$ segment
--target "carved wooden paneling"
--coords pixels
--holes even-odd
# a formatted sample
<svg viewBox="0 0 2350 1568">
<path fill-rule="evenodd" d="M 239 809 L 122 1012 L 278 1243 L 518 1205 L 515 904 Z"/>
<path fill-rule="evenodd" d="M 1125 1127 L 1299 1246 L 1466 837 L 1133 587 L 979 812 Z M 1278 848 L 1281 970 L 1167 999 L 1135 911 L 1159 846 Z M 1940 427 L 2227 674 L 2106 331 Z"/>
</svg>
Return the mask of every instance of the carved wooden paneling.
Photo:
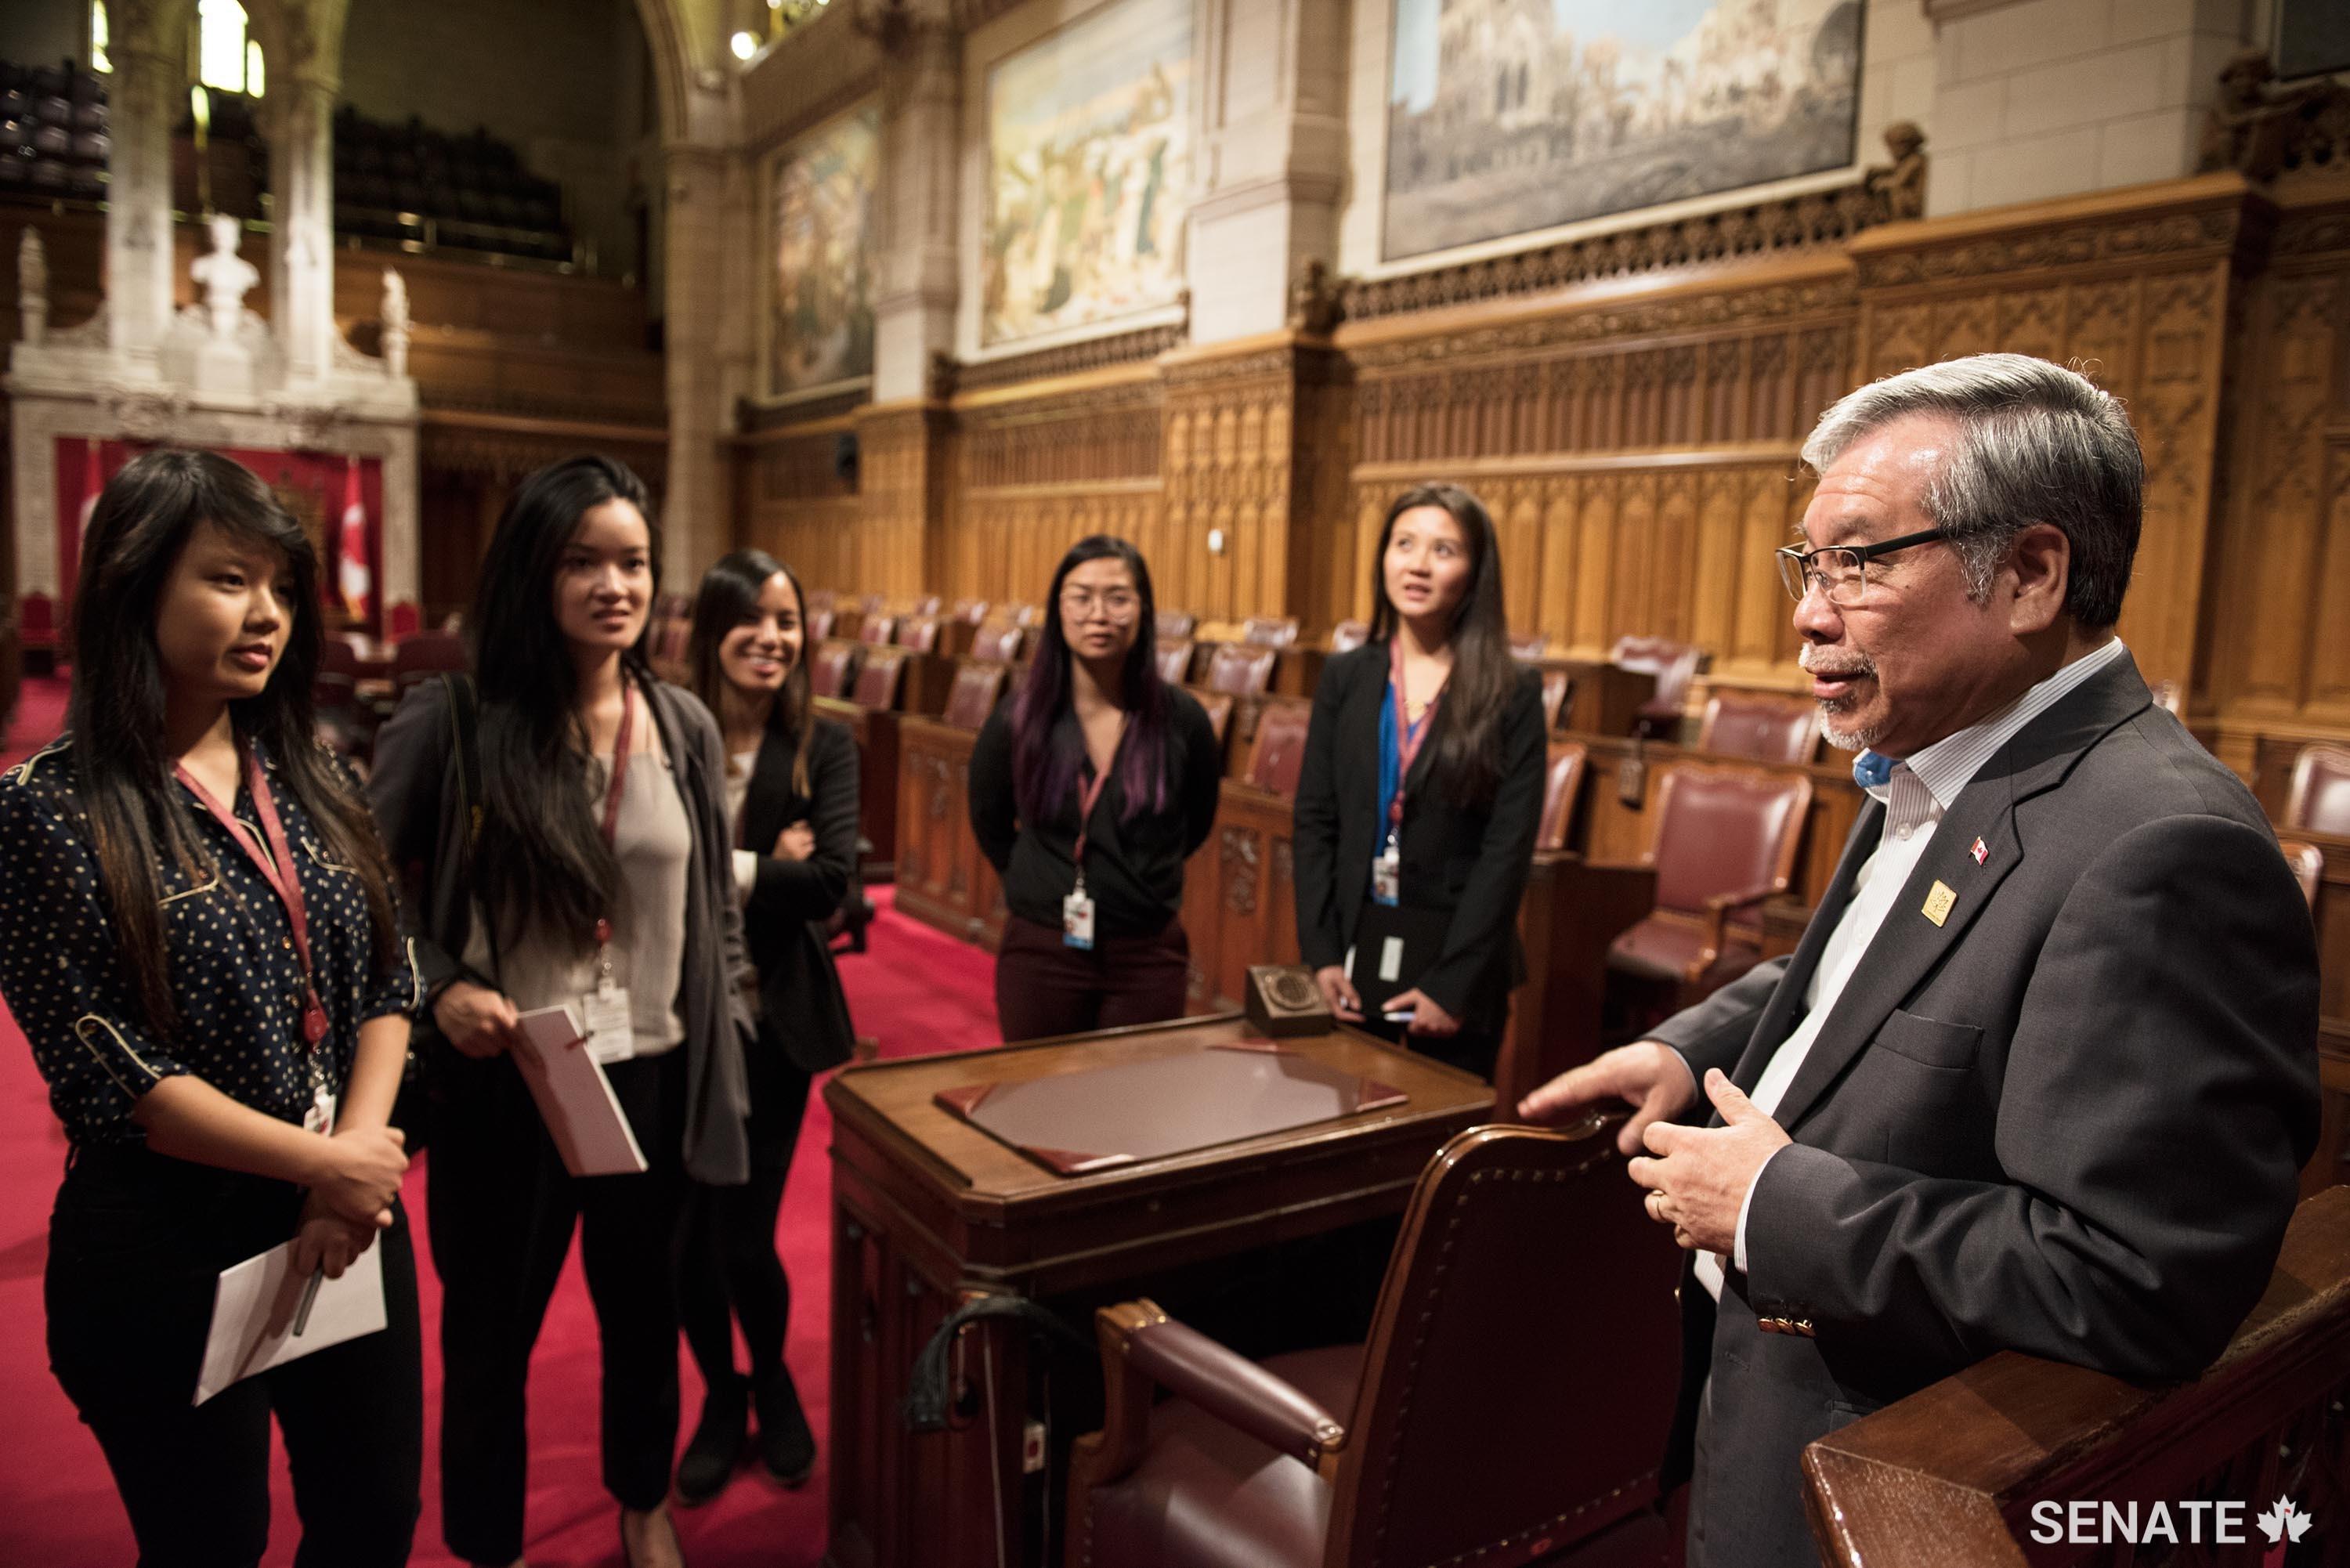
<svg viewBox="0 0 2350 1568">
<path fill-rule="evenodd" d="M 854 483 L 837 472 L 836 455 L 839 439 L 850 427 L 846 419 L 817 421 L 741 444 L 737 449 L 736 478 L 739 514 L 746 520 L 739 542 L 765 550 L 792 567 L 807 587 L 863 587 L 868 568 L 860 523 L 864 507 Z"/>
<path fill-rule="evenodd" d="M 1159 602 L 1180 605 L 1159 564 L 1174 555 L 1160 521 L 1162 393 L 1156 378 L 1115 372 L 1110 379 L 1077 389 L 1063 383 L 1033 399 L 997 396 L 959 410 L 945 580 L 929 585 L 933 591 L 994 601 L 1041 599 L 1061 556 L 1076 539 L 1096 533 L 1110 533 L 1134 541 L 1151 563 Z"/>
</svg>

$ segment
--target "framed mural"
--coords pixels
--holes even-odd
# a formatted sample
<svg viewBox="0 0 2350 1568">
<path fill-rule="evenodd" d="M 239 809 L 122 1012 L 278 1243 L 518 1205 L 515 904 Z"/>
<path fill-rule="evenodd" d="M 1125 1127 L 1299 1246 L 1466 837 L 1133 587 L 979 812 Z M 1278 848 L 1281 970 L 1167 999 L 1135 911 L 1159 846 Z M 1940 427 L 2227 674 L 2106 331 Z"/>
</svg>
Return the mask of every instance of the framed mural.
<svg viewBox="0 0 2350 1568">
<path fill-rule="evenodd" d="M 879 115 L 878 105 L 867 105 L 809 131 L 774 153 L 765 172 L 768 306 L 765 313 L 764 390 L 771 398 L 870 376 L 873 366 L 872 244 L 879 177 Z"/>
<path fill-rule="evenodd" d="M 996 62 L 987 75 L 987 189 L 982 239 L 981 341 L 983 347 L 1112 318 L 1174 302 L 1183 286 L 1183 247 L 1191 143 L 1191 0 L 1120 0 Z"/>
<path fill-rule="evenodd" d="M 1389 260 L 1851 164 L 1855 157 L 1863 0 L 1395 0 L 1381 254 Z"/>
</svg>

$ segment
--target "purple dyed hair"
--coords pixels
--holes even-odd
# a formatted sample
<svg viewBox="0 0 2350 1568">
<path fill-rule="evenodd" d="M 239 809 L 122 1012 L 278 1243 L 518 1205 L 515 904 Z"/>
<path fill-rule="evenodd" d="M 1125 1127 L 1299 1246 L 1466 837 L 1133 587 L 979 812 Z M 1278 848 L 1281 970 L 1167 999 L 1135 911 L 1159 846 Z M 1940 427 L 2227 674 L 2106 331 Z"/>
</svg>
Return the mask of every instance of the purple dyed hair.
<svg viewBox="0 0 2350 1568">
<path fill-rule="evenodd" d="M 1155 659 L 1155 604 L 1149 572 L 1140 553 L 1128 541 L 1097 534 L 1073 545 L 1056 568 L 1045 606 L 1045 621 L 1035 657 L 1014 697 L 1011 714 L 1014 797 L 1023 823 L 1040 822 L 1075 800 L 1084 749 L 1055 748 L 1051 736 L 1071 702 L 1071 656 L 1058 608 L 1064 581 L 1074 568 L 1089 561 L 1111 557 L 1122 561 L 1131 573 L 1140 603 L 1136 639 L 1125 659 L 1122 688 L 1128 725 L 1116 768 L 1123 805 L 1120 821 L 1131 821 L 1143 808 L 1164 812 L 1170 800 L 1165 765 L 1170 702 Z"/>
</svg>

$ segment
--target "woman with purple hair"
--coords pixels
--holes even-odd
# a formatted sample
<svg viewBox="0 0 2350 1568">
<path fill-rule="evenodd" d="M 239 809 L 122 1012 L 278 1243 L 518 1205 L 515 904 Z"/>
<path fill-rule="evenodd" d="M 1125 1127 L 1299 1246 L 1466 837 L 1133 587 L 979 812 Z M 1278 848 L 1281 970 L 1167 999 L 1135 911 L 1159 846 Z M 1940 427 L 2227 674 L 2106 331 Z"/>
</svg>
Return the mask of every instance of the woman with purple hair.
<svg viewBox="0 0 2350 1568">
<path fill-rule="evenodd" d="M 1128 542 L 1096 535 L 1074 545 L 1055 573 L 1036 654 L 1016 690 L 980 732 L 970 765 L 968 795 L 975 837 L 1002 877 L 1009 913 L 995 971 L 999 1023 L 1007 1042 L 1179 1018 L 1184 1010 L 1189 944 L 1179 919 L 1185 861 L 1210 834 L 1217 805 L 1222 759 L 1207 716 L 1190 694 L 1159 680 L 1155 662 L 1154 606 L 1148 565 Z"/>
</svg>

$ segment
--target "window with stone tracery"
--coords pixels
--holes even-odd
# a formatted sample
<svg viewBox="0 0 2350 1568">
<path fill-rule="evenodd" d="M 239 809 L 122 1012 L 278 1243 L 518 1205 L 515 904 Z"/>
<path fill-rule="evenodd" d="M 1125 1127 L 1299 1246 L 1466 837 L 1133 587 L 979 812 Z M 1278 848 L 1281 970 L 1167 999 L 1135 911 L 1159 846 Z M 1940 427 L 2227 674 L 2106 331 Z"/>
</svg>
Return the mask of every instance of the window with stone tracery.
<svg viewBox="0 0 2350 1568">
<path fill-rule="evenodd" d="M 258 44 L 249 36 L 246 8 L 237 0 L 197 0 L 197 79 L 205 87 L 259 98 L 265 90 L 263 60 Z"/>
</svg>

